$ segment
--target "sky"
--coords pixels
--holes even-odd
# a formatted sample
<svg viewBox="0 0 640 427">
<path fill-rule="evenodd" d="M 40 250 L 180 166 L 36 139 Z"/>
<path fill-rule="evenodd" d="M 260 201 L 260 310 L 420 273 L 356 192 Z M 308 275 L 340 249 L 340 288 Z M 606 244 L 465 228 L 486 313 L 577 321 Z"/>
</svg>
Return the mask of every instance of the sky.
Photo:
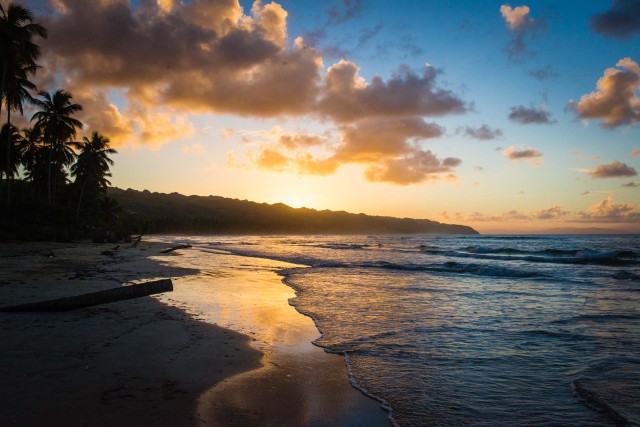
<svg viewBox="0 0 640 427">
<path fill-rule="evenodd" d="M 484 233 L 530 233 L 595 228 L 618 232 L 640 232 L 640 0 L 532 0 L 516 3 L 483 0 L 415 1 L 352 0 L 255 2 L 230 0 L 21 0 L 49 31 L 35 82 L 44 90 L 66 89 L 84 108 L 78 118 L 85 124 L 82 135 L 97 131 L 108 137 L 117 151 L 111 184 L 121 188 L 201 195 L 216 195 L 261 202 L 380 215 L 420 218 L 469 225 Z"/>
</svg>

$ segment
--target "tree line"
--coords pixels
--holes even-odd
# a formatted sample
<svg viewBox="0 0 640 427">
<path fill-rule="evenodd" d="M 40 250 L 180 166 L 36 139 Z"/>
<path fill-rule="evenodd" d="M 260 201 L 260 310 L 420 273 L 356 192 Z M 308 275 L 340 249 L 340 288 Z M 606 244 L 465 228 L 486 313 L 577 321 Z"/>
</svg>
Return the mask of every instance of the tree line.
<svg viewBox="0 0 640 427">
<path fill-rule="evenodd" d="M 41 54 L 40 46 L 36 43 L 36 39 L 47 39 L 47 29 L 35 22 L 30 10 L 22 6 L 10 3 L 6 9 L 0 5 L 0 113 L 6 112 L 6 121 L 0 129 L 0 174 L 2 206 L 2 216 L 7 224 L 18 226 L 30 222 L 58 226 L 62 223 L 69 225 L 70 218 L 75 218 L 75 225 L 102 227 L 112 225 L 119 211 L 116 201 L 106 195 L 113 160 L 109 157 L 117 152 L 110 146 L 110 139 L 96 131 L 78 142 L 76 137 L 84 125 L 74 117 L 83 107 L 74 102 L 71 94 L 63 89 L 52 91 L 39 90 L 31 80 L 41 67 L 37 62 Z M 19 112 L 22 116 L 27 103 L 36 108 L 30 119 L 31 127 L 20 130 L 11 123 L 12 112 Z"/>
</svg>

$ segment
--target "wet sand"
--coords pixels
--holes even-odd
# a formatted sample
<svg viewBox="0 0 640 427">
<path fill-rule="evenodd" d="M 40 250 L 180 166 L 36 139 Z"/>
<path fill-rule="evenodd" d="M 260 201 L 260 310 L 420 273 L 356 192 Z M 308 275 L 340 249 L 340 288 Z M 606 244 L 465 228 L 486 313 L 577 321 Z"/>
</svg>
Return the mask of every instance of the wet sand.
<svg viewBox="0 0 640 427">
<path fill-rule="evenodd" d="M 252 337 L 252 346 L 263 352 L 262 367 L 227 379 L 213 387 L 201 396 L 198 412 L 208 425 L 238 426 L 255 425 L 288 426 L 391 426 L 386 414 L 381 408 L 379 403 L 363 395 L 350 385 L 343 355 L 330 354 L 311 343 L 320 335 L 311 318 L 299 314 L 287 301 L 296 296 L 293 290 L 282 283 L 275 271 L 298 266 L 282 262 L 230 255 L 213 251 L 202 252 L 195 250 L 178 254 L 170 264 L 189 267 L 202 266 L 201 275 L 182 278 L 181 285 L 176 292 L 177 298 L 199 308 L 207 321 L 245 333 Z"/>
<path fill-rule="evenodd" d="M 343 358 L 323 351 L 310 343 L 319 334 L 312 322 L 286 303 L 295 293 L 280 282 L 274 271 L 285 264 L 218 254 L 204 254 L 196 248 L 159 256 L 159 249 L 168 245 L 142 242 L 138 248 L 119 249 L 114 257 L 101 255 L 105 245 L 0 244 L 0 305 L 4 306 L 76 294 L 119 286 L 123 282 L 172 277 L 175 292 L 61 313 L 0 313 L 0 403 L 0 425 L 30 426 L 53 425 L 75 426 L 130 425 L 178 426 L 187 425 L 283 425 L 299 426 L 346 425 L 390 425 L 378 403 L 363 396 L 349 385 Z M 56 254 L 51 259 L 45 255 L 51 249 Z"/>
</svg>

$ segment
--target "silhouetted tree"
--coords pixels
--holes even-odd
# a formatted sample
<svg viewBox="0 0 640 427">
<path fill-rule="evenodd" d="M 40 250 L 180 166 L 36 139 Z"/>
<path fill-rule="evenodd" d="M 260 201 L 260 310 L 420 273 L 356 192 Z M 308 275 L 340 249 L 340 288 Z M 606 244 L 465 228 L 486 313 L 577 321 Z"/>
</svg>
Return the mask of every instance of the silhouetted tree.
<svg viewBox="0 0 640 427">
<path fill-rule="evenodd" d="M 43 138 L 47 146 L 49 160 L 47 194 L 48 202 L 51 204 L 55 196 L 55 178 L 64 172 L 64 167 L 70 165 L 76 156 L 71 148 L 72 140 L 78 129 L 82 127 L 82 122 L 70 116 L 83 108 L 79 104 L 71 103 L 72 95 L 61 89 L 51 94 L 45 91 L 39 92 L 40 99 L 34 99 L 35 105 L 41 109 L 33 115 L 31 120 L 35 122 L 35 126 L 43 134 Z"/>
<path fill-rule="evenodd" d="M 36 196 L 41 195 L 46 190 L 48 167 L 48 151 L 45 146 L 42 137 L 42 131 L 36 127 L 23 129 L 22 134 L 23 134 L 20 145 L 21 158 L 26 180 L 31 182 L 32 186 L 35 191 Z"/>
<path fill-rule="evenodd" d="M 113 226 L 118 220 L 122 209 L 117 201 L 113 198 L 107 197 L 109 196 L 105 196 L 101 199 L 100 206 L 100 211 L 105 224 L 108 226 Z"/>
<path fill-rule="evenodd" d="M 9 124 L 4 124 L 0 131 L 0 180 L 4 176 L 8 180 L 17 174 L 21 161 L 21 154 L 19 150 L 8 150 L 6 146 L 8 144 L 22 144 L 22 137 L 17 128 Z"/>
<path fill-rule="evenodd" d="M 111 183 L 107 178 L 112 176 L 109 170 L 110 166 L 114 163 L 109 157 L 110 154 L 117 154 L 116 150 L 109 147 L 110 140 L 97 132 L 93 132 L 90 139 L 84 137 L 82 142 L 77 143 L 77 147 L 80 151 L 76 161 L 71 167 L 71 175 L 75 177 L 74 185 L 79 189 L 80 193 L 75 216 L 79 217 L 80 208 L 84 197 L 88 198 L 92 201 L 97 201 L 100 195 L 105 195 L 107 186 Z"/>
<path fill-rule="evenodd" d="M 40 47 L 32 41 L 35 36 L 47 38 L 47 32 L 45 28 L 33 22 L 33 16 L 29 10 L 19 5 L 9 4 L 7 11 L 0 4 L 0 112 L 3 102 L 7 109 L 7 123 L 10 123 L 12 110 L 18 110 L 22 113 L 22 101 L 32 99 L 27 89 L 35 89 L 35 85 L 28 80 L 28 76 L 35 73 L 38 67 L 35 62 L 40 54 Z M 6 161 L 10 161 L 12 146 L 11 140 L 12 132 L 7 132 Z M 7 205 L 9 209 L 11 198 L 10 191 L 10 183 L 8 179 L 7 184 Z M 6 165 L 6 170 L 10 169 L 10 165 Z"/>
</svg>

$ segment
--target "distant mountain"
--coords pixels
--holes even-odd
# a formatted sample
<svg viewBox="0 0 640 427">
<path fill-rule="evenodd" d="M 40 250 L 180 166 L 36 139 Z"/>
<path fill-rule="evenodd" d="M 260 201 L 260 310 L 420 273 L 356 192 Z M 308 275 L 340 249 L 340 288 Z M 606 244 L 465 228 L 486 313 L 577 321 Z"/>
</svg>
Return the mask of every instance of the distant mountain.
<svg viewBox="0 0 640 427">
<path fill-rule="evenodd" d="M 446 224 L 424 219 L 399 218 L 347 213 L 343 211 L 318 210 L 306 208 L 293 208 L 281 203 L 270 204 L 213 196 L 186 196 L 176 193 L 169 194 L 127 189 L 109 188 L 108 195 L 116 199 L 124 210 L 149 222 L 151 232 L 164 233 L 251 234 L 360 234 L 376 233 L 381 234 L 408 234 L 419 233 L 442 234 L 479 234 L 469 226 Z"/>
</svg>

